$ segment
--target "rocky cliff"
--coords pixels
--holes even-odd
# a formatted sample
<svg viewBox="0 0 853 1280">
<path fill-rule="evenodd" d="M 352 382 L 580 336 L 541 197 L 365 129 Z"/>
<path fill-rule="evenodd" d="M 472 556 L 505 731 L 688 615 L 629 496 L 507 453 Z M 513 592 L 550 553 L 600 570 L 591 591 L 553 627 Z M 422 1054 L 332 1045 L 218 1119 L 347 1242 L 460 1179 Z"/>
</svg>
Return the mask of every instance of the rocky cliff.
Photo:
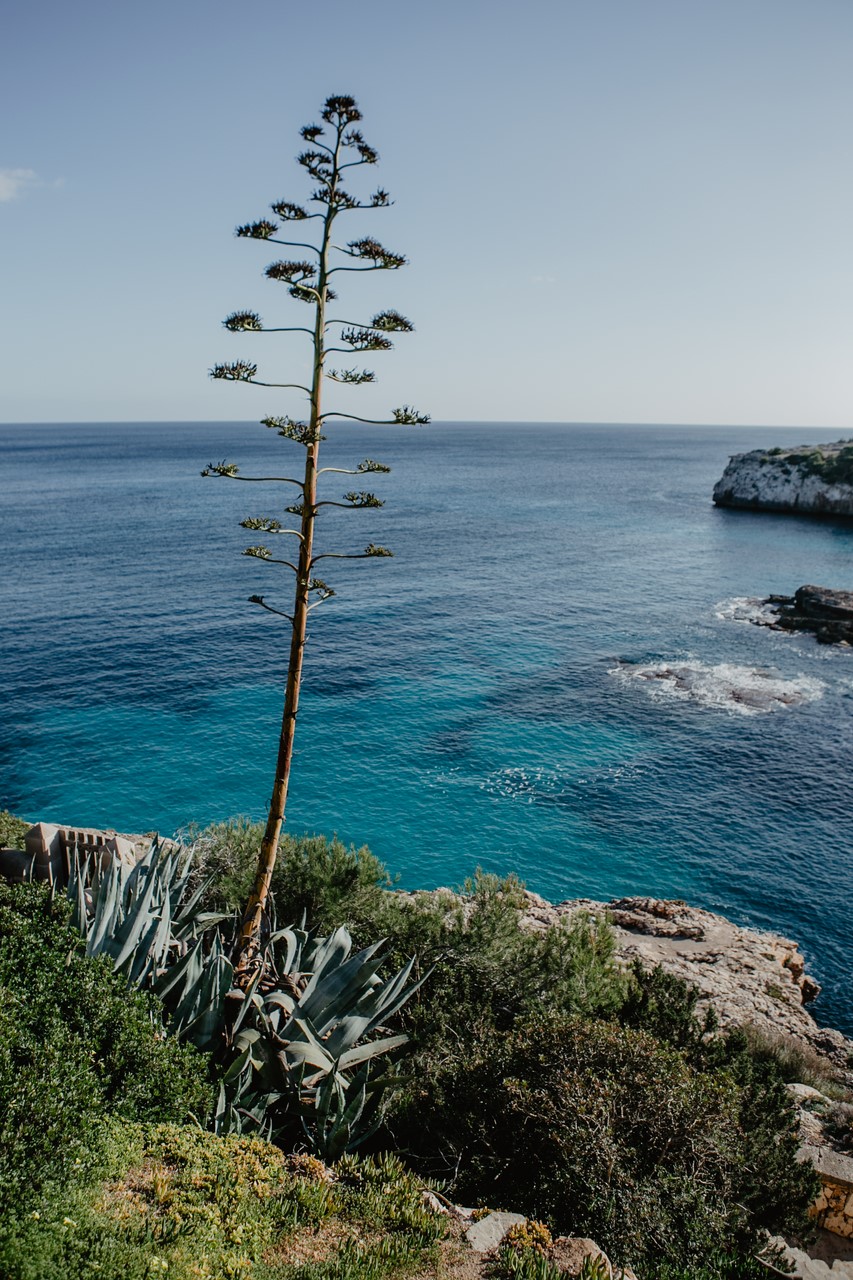
<svg viewBox="0 0 853 1280">
<path fill-rule="evenodd" d="M 605 903 L 582 899 L 553 904 L 528 891 L 525 921 L 528 927 L 543 928 L 582 909 L 597 914 L 606 911 L 615 928 L 618 954 L 627 962 L 638 960 L 646 967 L 660 966 L 693 984 L 700 992 L 700 1007 L 711 1004 L 722 1026 L 753 1026 L 772 1039 L 792 1040 L 808 1053 L 815 1053 L 849 1082 L 853 1083 L 853 1042 L 836 1030 L 819 1026 L 804 1006 L 818 995 L 821 987 L 805 973 L 805 962 L 796 942 L 774 933 L 737 926 L 726 918 L 682 902 L 644 898 L 624 898 Z"/>
<path fill-rule="evenodd" d="M 696 986 L 699 994 L 698 1013 L 711 1005 L 721 1027 L 752 1027 L 781 1047 L 797 1048 L 821 1070 L 853 1089 L 853 1041 L 835 1029 L 820 1026 L 805 1007 L 820 994 L 820 985 L 805 972 L 805 962 L 796 941 L 773 932 L 739 926 L 724 917 L 681 901 L 632 896 L 613 900 L 571 899 L 555 904 L 530 891 L 525 891 L 526 904 L 521 917 L 522 927 L 543 931 L 580 912 L 607 916 L 614 929 L 617 957 L 626 965 L 638 960 L 647 970 L 658 966 Z M 415 901 L 421 896 L 445 895 L 457 903 L 461 898 L 445 886 L 435 890 L 395 891 L 400 897 Z"/>
<path fill-rule="evenodd" d="M 733 456 L 713 491 L 713 501 L 718 506 L 853 518 L 853 440 L 842 440 L 834 443 L 785 449 L 756 450 Z"/>
</svg>

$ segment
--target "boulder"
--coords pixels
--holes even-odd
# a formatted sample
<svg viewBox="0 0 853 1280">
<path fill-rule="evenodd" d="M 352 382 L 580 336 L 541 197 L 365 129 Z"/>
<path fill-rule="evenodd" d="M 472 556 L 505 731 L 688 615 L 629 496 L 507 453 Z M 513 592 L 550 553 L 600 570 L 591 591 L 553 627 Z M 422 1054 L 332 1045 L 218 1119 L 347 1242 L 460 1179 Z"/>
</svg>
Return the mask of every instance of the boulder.
<svg viewBox="0 0 853 1280">
<path fill-rule="evenodd" d="M 465 1232 L 465 1238 L 472 1249 L 479 1253 L 488 1253 L 498 1248 L 503 1238 L 510 1227 L 516 1224 L 524 1224 L 527 1220 L 525 1216 L 516 1213 L 495 1211 L 487 1214 L 469 1226 Z"/>
<path fill-rule="evenodd" d="M 772 595 L 760 603 L 771 607 L 752 620 L 758 624 L 782 631 L 805 631 L 813 633 L 820 643 L 853 644 L 853 592 L 805 584 L 797 589 L 793 597 Z"/>
</svg>

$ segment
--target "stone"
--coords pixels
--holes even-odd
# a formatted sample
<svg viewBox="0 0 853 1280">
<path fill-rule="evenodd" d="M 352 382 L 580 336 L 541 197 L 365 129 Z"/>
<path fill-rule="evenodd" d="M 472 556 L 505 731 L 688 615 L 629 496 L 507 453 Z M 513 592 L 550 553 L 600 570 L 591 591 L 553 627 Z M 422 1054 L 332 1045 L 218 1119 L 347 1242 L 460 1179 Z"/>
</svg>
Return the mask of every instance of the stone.
<svg viewBox="0 0 853 1280">
<path fill-rule="evenodd" d="M 626 964 L 637 960 L 648 970 L 658 965 L 695 986 L 699 993 L 698 1012 L 701 1017 L 707 1007 L 713 1008 L 721 1028 L 752 1025 L 772 1040 L 792 1041 L 802 1049 L 818 1054 L 837 1077 L 853 1085 L 853 1042 L 834 1029 L 818 1026 L 804 1006 L 818 987 L 805 971 L 805 963 L 796 942 L 778 934 L 737 926 L 725 918 L 682 901 L 627 897 L 605 902 L 587 899 L 573 899 L 543 908 L 538 895 L 521 919 L 524 927 L 540 931 L 582 912 L 593 915 L 607 914 L 614 926 L 618 959 Z"/>
<path fill-rule="evenodd" d="M 0 849 L 0 876 L 14 883 L 28 882 L 32 877 L 33 859 L 27 852 L 16 849 Z"/>
<path fill-rule="evenodd" d="M 24 841 L 27 854 L 34 859 L 33 870 L 33 879 L 46 880 L 59 883 L 63 880 L 65 873 L 65 862 L 64 851 L 59 828 L 51 824 L 39 822 L 25 833 Z"/>
<path fill-rule="evenodd" d="M 853 592 L 805 584 L 795 590 L 794 596 L 773 595 L 757 602 L 762 608 L 749 620 L 755 624 L 779 631 L 813 633 L 819 643 L 853 645 Z"/>
<path fill-rule="evenodd" d="M 488 1253 L 498 1248 L 504 1236 L 511 1226 L 527 1222 L 525 1215 L 508 1212 L 491 1212 L 466 1228 L 465 1237 L 472 1249 L 479 1253 Z"/>
</svg>

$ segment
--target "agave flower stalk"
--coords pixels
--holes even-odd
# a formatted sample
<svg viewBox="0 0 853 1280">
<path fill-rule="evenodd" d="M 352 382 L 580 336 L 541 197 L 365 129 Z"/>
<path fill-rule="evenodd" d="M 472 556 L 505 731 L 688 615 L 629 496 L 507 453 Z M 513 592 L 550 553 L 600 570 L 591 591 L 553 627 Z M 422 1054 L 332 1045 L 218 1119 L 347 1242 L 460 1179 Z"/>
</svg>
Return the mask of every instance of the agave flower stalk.
<svg viewBox="0 0 853 1280">
<path fill-rule="evenodd" d="M 335 224 L 340 215 L 356 210 L 386 208 L 391 202 L 382 187 L 366 199 L 356 198 L 342 186 L 346 171 L 377 163 L 378 155 L 355 126 L 362 116 L 353 98 L 338 96 L 328 98 L 321 113 L 323 125 L 307 125 L 300 134 L 308 146 L 297 159 L 316 185 L 310 197 L 314 212 L 287 200 L 270 206 L 278 222 L 266 218 L 237 227 L 237 236 L 305 251 L 309 257 L 274 262 L 265 269 L 266 278 L 284 284 L 291 298 L 313 308 L 313 325 L 267 327 L 255 311 L 235 311 L 222 323 L 230 333 L 297 332 L 311 336 L 310 377 L 302 381 L 271 382 L 260 379 L 256 363 L 243 359 L 215 365 L 210 374 L 215 379 L 302 392 L 309 406 L 304 421 L 285 416 L 268 416 L 261 423 L 305 449 L 302 476 L 243 476 L 234 463 L 209 464 L 202 475 L 247 482 L 275 481 L 300 488 L 299 499 L 285 510 L 298 519 L 298 527 L 284 527 L 278 519 L 261 516 L 242 521 L 245 528 L 297 540 L 293 556 L 277 557 L 263 543 L 248 548 L 244 554 L 291 571 L 295 579 L 291 612 L 269 604 L 263 595 L 251 596 L 251 602 L 291 623 L 290 648 L 274 784 L 253 886 L 245 909 L 235 955 L 238 979 L 247 986 L 260 953 L 261 935 L 286 807 L 301 686 L 308 614 L 336 593 L 314 570 L 319 559 L 377 559 L 393 553 L 371 542 L 361 552 L 315 551 L 315 526 L 321 507 L 330 506 L 353 510 L 383 506 L 382 500 L 368 490 L 348 491 L 341 501 L 318 498 L 318 480 L 325 471 L 356 476 L 390 470 L 369 458 L 350 471 L 318 466 L 323 424 L 330 417 L 380 424 L 426 424 L 430 418 L 406 405 L 381 420 L 322 408 L 323 381 L 354 386 L 375 382 L 374 372 L 357 368 L 326 368 L 329 353 L 361 354 L 387 351 L 394 345 L 388 335 L 412 332 L 412 323 L 394 310 L 384 310 L 365 322 L 328 317 L 328 306 L 336 297 L 330 282 L 335 273 L 397 270 L 406 265 L 405 257 L 368 236 L 335 244 Z M 281 224 L 319 222 L 316 239 L 278 239 Z"/>
</svg>

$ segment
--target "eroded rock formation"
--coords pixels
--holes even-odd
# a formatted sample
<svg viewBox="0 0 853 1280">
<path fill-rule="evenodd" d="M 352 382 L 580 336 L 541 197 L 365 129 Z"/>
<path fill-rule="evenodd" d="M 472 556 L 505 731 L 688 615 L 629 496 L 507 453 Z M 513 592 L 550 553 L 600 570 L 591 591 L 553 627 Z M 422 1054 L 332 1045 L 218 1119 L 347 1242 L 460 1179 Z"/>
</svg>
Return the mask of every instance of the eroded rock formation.
<svg viewBox="0 0 853 1280">
<path fill-rule="evenodd" d="M 713 492 L 713 501 L 717 506 L 853 518 L 853 440 L 842 440 L 834 443 L 785 449 L 756 450 L 732 456 Z"/>
<path fill-rule="evenodd" d="M 793 597 L 777 595 L 768 597 L 760 603 L 770 606 L 775 617 L 760 616 L 754 619 L 757 624 L 767 626 L 777 630 L 812 632 L 820 643 L 853 644 L 853 592 L 809 585 L 798 587 Z"/>
</svg>

